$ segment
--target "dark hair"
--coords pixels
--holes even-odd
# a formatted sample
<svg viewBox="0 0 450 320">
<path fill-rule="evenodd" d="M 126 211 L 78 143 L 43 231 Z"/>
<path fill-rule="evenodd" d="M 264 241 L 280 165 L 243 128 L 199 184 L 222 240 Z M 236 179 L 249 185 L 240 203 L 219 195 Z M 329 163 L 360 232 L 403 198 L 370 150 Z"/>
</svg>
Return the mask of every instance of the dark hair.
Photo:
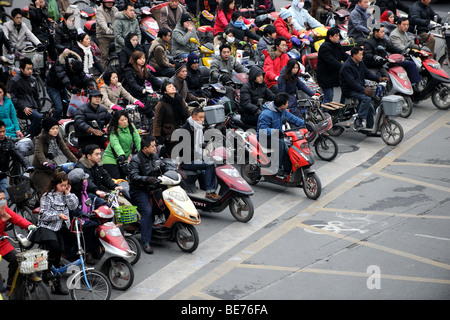
<svg viewBox="0 0 450 320">
<path fill-rule="evenodd" d="M 59 172 L 56 172 L 52 177 L 52 178 L 49 183 L 43 191 L 42 194 L 42 196 L 51 192 L 57 191 L 56 190 L 56 186 L 61 183 L 65 181 L 68 181 L 68 175 L 63 171 Z"/>
<path fill-rule="evenodd" d="M 290 97 L 288 93 L 284 92 L 281 92 L 277 94 L 274 100 L 274 104 L 276 108 L 281 107 L 281 106 L 286 104 L 290 99 Z"/>
<path fill-rule="evenodd" d="M 118 130 L 119 126 L 118 122 L 121 117 L 124 116 L 127 118 L 128 122 L 128 127 L 132 135 L 134 131 L 135 130 L 133 125 L 126 110 L 120 110 L 115 112 L 114 112 L 110 121 L 108 127 L 107 131 L 108 135 L 113 134 L 118 135 Z"/>
<path fill-rule="evenodd" d="M 83 33 L 78 34 L 77 37 L 77 42 L 82 42 L 87 35 L 88 37 L 88 34 L 83 32 Z"/>
<path fill-rule="evenodd" d="M 0 89 L 3 91 L 4 95 L 5 97 L 7 93 L 7 88 L 5 84 L 2 82 L 0 82 Z"/>
<path fill-rule="evenodd" d="M 235 21 L 240 17 L 242 16 L 242 13 L 238 11 L 234 11 L 231 16 L 231 20 L 234 21 Z"/>
<path fill-rule="evenodd" d="M 223 49 L 228 48 L 231 52 L 231 46 L 227 43 L 223 43 L 219 48 L 219 52 L 221 53 Z"/>
<path fill-rule="evenodd" d="M 339 29 L 335 27 L 330 28 L 327 32 L 327 38 L 329 38 L 331 36 L 335 36 L 335 35 L 340 33 Z"/>
<path fill-rule="evenodd" d="M 350 52 L 351 56 L 353 56 L 359 53 L 359 52 L 365 50 L 361 47 L 360 47 L 356 46 L 358 47 L 353 47 Z"/>
<path fill-rule="evenodd" d="M 141 151 L 144 148 L 149 147 L 153 141 L 157 141 L 156 140 L 152 135 L 143 135 L 141 139 Z"/>
<path fill-rule="evenodd" d="M 408 21 L 410 19 L 407 17 L 399 17 L 397 21 L 397 25 L 402 25 L 400 24 L 404 21 Z"/>
<path fill-rule="evenodd" d="M 234 2 L 236 0 L 222 0 L 219 4 L 217 8 L 217 12 L 221 10 L 225 13 L 228 13 L 230 9 L 229 8 L 230 4 Z"/>
<path fill-rule="evenodd" d="M 83 147 L 83 154 L 88 155 L 92 155 L 95 150 L 97 149 L 101 149 L 99 145 L 95 144 L 88 144 Z"/>
<path fill-rule="evenodd" d="M 27 57 L 25 57 L 20 60 L 19 65 L 20 69 L 24 70 L 27 64 L 28 65 L 33 65 L 33 63 L 31 59 Z"/>
<path fill-rule="evenodd" d="M 198 107 L 197 107 L 193 108 L 193 109 L 191 113 L 191 115 L 197 115 L 199 113 L 205 112 L 202 108 Z"/>
<path fill-rule="evenodd" d="M 169 81 L 165 81 L 161 86 L 161 92 L 163 95 L 166 91 L 166 87 L 169 85 L 174 84 Z"/>
<path fill-rule="evenodd" d="M 133 3 L 129 2 L 127 2 L 127 4 L 124 8 L 124 10 L 126 10 L 130 7 L 136 8 L 135 7 L 135 5 Z"/>
<path fill-rule="evenodd" d="M 235 31 L 230 27 L 228 28 L 226 28 L 224 32 L 224 35 L 226 35 L 230 33 L 233 33 L 231 34 L 235 35 Z"/>
<path fill-rule="evenodd" d="M 11 12 L 11 17 L 13 17 L 13 18 L 17 15 L 19 14 L 23 16 L 23 12 L 22 9 L 18 8 L 14 8 Z"/>
<path fill-rule="evenodd" d="M 6 127 L 6 126 L 3 120 L 0 119 L 0 129 L 2 127 Z"/>
<path fill-rule="evenodd" d="M 105 72 L 105 73 L 103 77 L 104 83 L 105 81 L 105 84 L 109 86 L 110 84 L 111 78 L 114 73 L 117 74 L 117 71 L 109 69 Z"/>
<path fill-rule="evenodd" d="M 274 41 L 274 46 L 275 48 L 280 45 L 282 41 L 286 41 L 287 43 L 287 39 L 286 38 L 281 36 L 282 37 L 277 37 Z"/>
<path fill-rule="evenodd" d="M 162 28 L 158 31 L 157 37 L 162 38 L 163 36 L 167 36 L 170 32 L 171 33 L 173 32 L 169 29 L 164 27 Z"/>
<path fill-rule="evenodd" d="M 129 62 L 134 70 L 135 70 L 140 78 L 147 78 L 147 69 L 144 65 L 143 71 L 142 69 L 141 71 L 137 64 L 137 60 L 141 58 L 143 54 L 145 57 L 145 53 L 141 51 L 134 51 L 130 57 Z"/>
<path fill-rule="evenodd" d="M 276 33 L 277 31 L 275 26 L 271 24 L 269 24 L 265 26 L 263 32 L 265 36 L 266 34 L 266 36 L 273 33 Z"/>
<path fill-rule="evenodd" d="M 373 34 L 376 32 L 378 32 L 382 29 L 380 28 L 384 28 L 384 25 L 380 24 L 376 24 L 373 28 L 372 30 Z"/>
<path fill-rule="evenodd" d="M 298 61 L 295 59 L 289 59 L 286 65 L 283 77 L 286 81 L 287 82 L 294 82 L 298 81 L 300 70 L 300 66 L 298 65 Z M 292 69 L 297 65 L 299 68 L 299 70 L 297 74 L 296 75 L 292 74 Z"/>
</svg>

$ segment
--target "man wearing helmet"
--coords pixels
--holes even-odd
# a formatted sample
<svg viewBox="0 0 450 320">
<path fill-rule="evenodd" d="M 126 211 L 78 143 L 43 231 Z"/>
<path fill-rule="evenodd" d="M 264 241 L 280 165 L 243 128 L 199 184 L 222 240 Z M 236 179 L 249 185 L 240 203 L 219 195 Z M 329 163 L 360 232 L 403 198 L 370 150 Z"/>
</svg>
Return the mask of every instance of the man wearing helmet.
<svg viewBox="0 0 450 320">
<path fill-rule="evenodd" d="M 101 51 L 101 61 L 102 65 L 106 70 L 109 53 L 109 48 L 111 43 L 114 42 L 114 29 L 115 15 L 119 10 L 114 6 L 115 0 L 103 0 L 101 5 L 96 9 L 96 22 L 97 26 L 96 31 L 97 39 L 100 51 Z"/>
</svg>

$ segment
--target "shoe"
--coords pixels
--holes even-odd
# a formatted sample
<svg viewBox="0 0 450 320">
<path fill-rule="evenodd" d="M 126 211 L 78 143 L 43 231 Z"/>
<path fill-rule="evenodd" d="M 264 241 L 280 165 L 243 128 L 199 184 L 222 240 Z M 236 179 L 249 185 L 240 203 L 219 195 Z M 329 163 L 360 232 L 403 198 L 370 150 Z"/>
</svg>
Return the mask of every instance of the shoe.
<svg viewBox="0 0 450 320">
<path fill-rule="evenodd" d="M 361 118 L 357 118 L 354 123 L 354 128 L 356 131 L 360 130 L 365 127 L 364 124 L 363 120 Z"/>
<path fill-rule="evenodd" d="M 52 294 L 61 295 L 67 295 L 70 293 L 67 290 L 62 287 L 60 281 L 58 280 L 56 281 L 54 281 L 51 287 L 51 292 Z"/>
<path fill-rule="evenodd" d="M 145 253 L 149 254 L 153 254 L 153 250 L 149 243 L 145 243 L 143 247 Z"/>
<path fill-rule="evenodd" d="M 274 175 L 277 177 L 285 179 L 290 173 L 283 172 L 285 171 L 281 169 L 279 169 L 277 173 Z"/>
<path fill-rule="evenodd" d="M 376 133 L 368 132 L 365 134 L 370 137 L 381 137 L 381 134 L 377 132 Z"/>
<path fill-rule="evenodd" d="M 220 196 L 213 192 L 214 193 L 206 193 L 205 197 L 212 200 L 216 200 L 220 199 Z"/>
</svg>

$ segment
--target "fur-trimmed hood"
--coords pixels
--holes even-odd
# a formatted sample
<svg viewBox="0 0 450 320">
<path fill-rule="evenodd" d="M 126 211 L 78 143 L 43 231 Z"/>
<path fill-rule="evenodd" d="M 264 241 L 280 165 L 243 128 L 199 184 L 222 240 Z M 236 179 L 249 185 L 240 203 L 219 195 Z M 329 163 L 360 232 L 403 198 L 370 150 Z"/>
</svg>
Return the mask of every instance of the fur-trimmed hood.
<svg viewBox="0 0 450 320">
<path fill-rule="evenodd" d="M 75 52 L 71 50 L 67 49 L 63 51 L 58 58 L 59 63 L 63 65 L 66 63 L 67 59 L 71 57 L 80 61 L 82 61 L 82 58 Z"/>
</svg>

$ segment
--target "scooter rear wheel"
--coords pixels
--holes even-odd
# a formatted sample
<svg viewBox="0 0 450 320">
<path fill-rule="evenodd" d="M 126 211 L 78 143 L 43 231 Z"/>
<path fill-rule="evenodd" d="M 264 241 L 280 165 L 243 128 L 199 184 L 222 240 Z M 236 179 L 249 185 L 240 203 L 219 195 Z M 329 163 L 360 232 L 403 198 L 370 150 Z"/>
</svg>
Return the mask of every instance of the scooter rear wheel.
<svg viewBox="0 0 450 320">
<path fill-rule="evenodd" d="M 305 193 L 306 196 L 310 199 L 315 200 L 319 198 L 321 194 L 322 188 L 320 180 L 316 174 L 317 173 L 308 173 L 305 180 L 303 184 L 303 189 Z"/>
<path fill-rule="evenodd" d="M 179 223 L 174 227 L 176 228 L 175 233 L 175 239 L 178 246 L 183 252 L 191 253 L 195 251 L 199 244 L 199 236 L 195 226 L 186 224 Z"/>
<path fill-rule="evenodd" d="M 250 197 L 246 196 L 240 197 L 236 196 L 231 199 L 231 201 L 229 205 L 230 211 L 233 216 L 237 221 L 242 222 L 247 222 L 251 220 L 254 214 L 254 207 Z"/>
<path fill-rule="evenodd" d="M 411 114 L 413 110 L 413 103 L 411 97 L 403 95 L 404 102 L 402 106 L 402 111 L 400 114 L 400 116 L 404 118 L 408 118 Z"/>
<path fill-rule="evenodd" d="M 398 144 L 403 140 L 404 132 L 402 127 L 397 121 L 389 119 L 387 122 L 382 124 L 380 128 L 381 136 L 382 139 L 387 145 L 394 146 Z"/>
<path fill-rule="evenodd" d="M 241 175 L 247 183 L 251 185 L 255 185 L 260 181 L 261 177 L 261 173 L 260 168 L 258 165 L 254 164 L 245 164 L 241 166 L 240 170 Z"/>
<path fill-rule="evenodd" d="M 439 90 L 434 90 L 431 96 L 431 99 L 435 107 L 441 110 L 446 110 L 450 109 L 450 89 L 448 88 L 442 88 Z"/>
</svg>

